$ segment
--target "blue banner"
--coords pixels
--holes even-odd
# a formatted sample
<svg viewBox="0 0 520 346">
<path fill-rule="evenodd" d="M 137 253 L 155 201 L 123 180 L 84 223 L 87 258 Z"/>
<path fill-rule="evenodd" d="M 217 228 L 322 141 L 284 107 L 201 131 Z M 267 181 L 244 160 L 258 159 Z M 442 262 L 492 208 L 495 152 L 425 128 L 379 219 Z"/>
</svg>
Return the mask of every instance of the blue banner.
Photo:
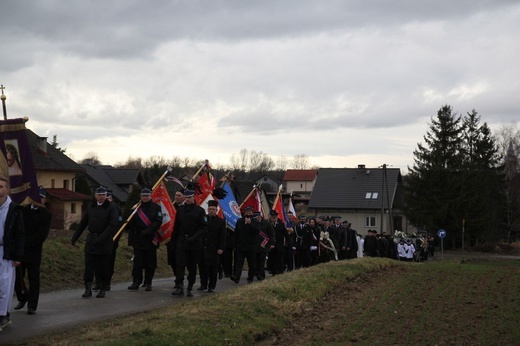
<svg viewBox="0 0 520 346">
<path fill-rule="evenodd" d="M 226 181 L 222 187 L 227 193 L 224 199 L 219 200 L 220 207 L 222 210 L 228 227 L 234 231 L 237 221 L 241 216 L 240 208 L 230 187 Z"/>
<path fill-rule="evenodd" d="M 0 120 L 0 149 L 2 153 L 0 156 L 0 171 L 2 175 L 9 177 L 11 198 L 14 202 L 21 203 L 29 196 L 34 202 L 40 202 L 35 169 L 26 131 L 24 119 L 18 118 L 18 119 Z"/>
</svg>

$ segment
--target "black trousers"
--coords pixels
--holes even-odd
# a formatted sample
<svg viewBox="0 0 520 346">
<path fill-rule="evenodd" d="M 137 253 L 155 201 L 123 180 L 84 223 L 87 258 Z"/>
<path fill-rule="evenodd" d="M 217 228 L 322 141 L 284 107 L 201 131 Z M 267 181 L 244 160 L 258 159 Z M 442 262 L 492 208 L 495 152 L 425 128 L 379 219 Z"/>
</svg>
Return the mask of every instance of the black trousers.
<svg viewBox="0 0 520 346">
<path fill-rule="evenodd" d="M 214 289 L 216 287 L 218 270 L 218 266 L 219 266 L 218 262 L 209 264 L 204 260 L 204 256 L 201 250 L 201 254 L 199 256 L 199 263 L 198 263 L 200 279 L 200 283 L 202 287 Z"/>
<path fill-rule="evenodd" d="M 187 278 L 188 284 L 188 289 L 192 289 L 196 279 L 197 266 L 198 256 L 198 250 L 185 250 L 178 246 L 177 245 L 176 252 L 176 277 L 175 282 L 176 286 L 181 287 L 183 286 L 185 271 L 186 267 L 188 270 L 188 274 Z"/>
<path fill-rule="evenodd" d="M 22 262 L 16 269 L 15 292 L 16 292 L 17 300 L 20 302 L 28 302 L 28 308 L 36 310 L 38 305 L 40 289 L 40 263 L 32 263 Z M 25 274 L 27 273 L 29 287 L 26 286 L 25 281 Z"/>
<path fill-rule="evenodd" d="M 95 274 L 100 281 L 100 285 L 104 285 L 105 288 L 108 283 L 110 275 L 109 276 L 110 271 L 109 267 L 111 262 L 111 254 L 93 254 L 85 253 L 85 265 L 84 274 L 83 278 L 85 283 L 92 283 Z"/>
<path fill-rule="evenodd" d="M 255 274 L 257 278 L 264 279 L 266 275 L 265 272 L 265 264 L 267 256 L 267 252 L 257 252 L 255 256 L 255 260 L 256 266 Z"/>
<path fill-rule="evenodd" d="M 247 251 L 235 250 L 235 260 L 234 277 L 239 281 L 243 270 L 245 259 L 247 259 L 248 267 L 248 274 L 247 281 L 252 282 L 254 278 L 255 270 L 255 251 Z"/>
<path fill-rule="evenodd" d="M 220 257 L 222 269 L 225 276 L 228 277 L 233 274 L 233 260 L 234 250 L 229 248 L 226 248 Z"/>
<path fill-rule="evenodd" d="M 294 252 L 292 248 L 290 247 L 286 247 L 285 252 L 285 263 L 287 267 L 287 271 L 292 271 L 294 268 Z"/>
<path fill-rule="evenodd" d="M 143 280 L 143 269 L 144 271 L 144 284 L 151 284 L 154 276 L 155 270 L 157 266 L 157 249 L 146 249 L 134 248 L 134 255 L 132 275 L 133 277 L 133 282 L 140 284 Z"/>
<path fill-rule="evenodd" d="M 275 247 L 275 249 L 271 250 L 269 253 L 269 258 L 268 263 L 269 261 L 271 266 L 270 268 L 271 272 L 273 275 L 282 274 L 285 270 L 285 248 L 281 249 Z"/>
</svg>

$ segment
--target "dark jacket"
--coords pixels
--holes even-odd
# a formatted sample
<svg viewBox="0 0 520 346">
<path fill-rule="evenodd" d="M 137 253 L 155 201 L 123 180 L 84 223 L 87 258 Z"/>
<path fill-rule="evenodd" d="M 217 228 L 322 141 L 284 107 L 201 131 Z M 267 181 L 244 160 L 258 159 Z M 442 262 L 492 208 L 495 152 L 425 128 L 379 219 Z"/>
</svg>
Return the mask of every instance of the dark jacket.
<svg viewBox="0 0 520 346">
<path fill-rule="evenodd" d="M 201 247 L 203 252 L 204 262 L 207 265 L 217 265 L 219 260 L 219 256 L 216 250 L 224 250 L 226 245 L 226 222 L 221 218 L 217 216 L 207 216 L 208 222 L 206 231 L 202 233 Z"/>
<path fill-rule="evenodd" d="M 173 233 L 171 239 L 176 245 L 176 249 L 180 249 L 192 251 L 197 251 L 200 247 L 200 240 L 207 227 L 207 223 L 206 214 L 203 208 L 194 204 L 184 204 L 179 206 L 177 210 Z"/>
<path fill-rule="evenodd" d="M 254 218 L 250 224 L 245 224 L 245 218 L 241 218 L 237 220 L 235 228 L 235 249 L 239 251 L 244 251 L 255 252 L 257 240 L 257 236 L 260 230 L 260 225 Z"/>
<path fill-rule="evenodd" d="M 153 243 L 157 230 L 161 227 L 163 219 L 162 210 L 159 205 L 151 201 L 140 204 L 139 210 L 135 213 L 130 222 L 128 228 L 128 245 L 140 249 L 146 249 L 150 250 L 158 247 Z M 144 214 L 143 219 L 140 215 L 140 211 Z"/>
<path fill-rule="evenodd" d="M 276 240 L 274 232 L 272 225 L 269 221 L 265 220 L 261 220 L 259 223 L 260 227 L 260 230 L 257 236 L 256 249 L 256 253 L 263 252 L 268 252 L 270 249 L 270 247 L 275 245 Z"/>
<path fill-rule="evenodd" d="M 288 232 L 282 220 L 278 218 L 275 224 L 271 223 L 272 226 L 274 230 L 275 236 L 275 247 L 273 250 L 280 253 L 284 253 L 285 251 L 285 247 L 292 247 L 292 243 Z"/>
<path fill-rule="evenodd" d="M 72 237 L 71 242 L 74 245 L 77 240 L 88 226 L 88 230 L 89 230 L 85 244 L 85 253 L 94 254 L 111 254 L 113 250 L 113 237 L 117 231 L 118 219 L 118 213 L 116 207 L 107 200 L 100 206 L 97 206 L 97 201 L 95 200 L 87 206 L 87 209 L 81 220 L 79 225 Z"/>
<path fill-rule="evenodd" d="M 42 207 L 32 208 L 31 203 L 23 208 L 23 218 L 25 233 L 25 246 L 24 255 L 22 261 L 26 263 L 41 263 L 42 251 L 44 241 L 47 239 L 50 228 L 52 215 L 46 208 Z"/>
<path fill-rule="evenodd" d="M 23 258 L 25 239 L 22 210 L 23 208 L 15 202 L 11 202 L 9 205 L 5 223 L 4 226 L 4 232 L 3 241 L 4 253 L 3 258 L 6 260 L 21 262 Z"/>
</svg>

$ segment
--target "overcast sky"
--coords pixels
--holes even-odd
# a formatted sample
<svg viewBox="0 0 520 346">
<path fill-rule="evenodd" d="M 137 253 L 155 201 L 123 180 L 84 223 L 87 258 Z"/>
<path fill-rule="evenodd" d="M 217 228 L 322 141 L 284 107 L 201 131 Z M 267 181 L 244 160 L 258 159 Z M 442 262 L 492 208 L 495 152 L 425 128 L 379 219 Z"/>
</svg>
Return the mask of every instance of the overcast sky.
<svg viewBox="0 0 520 346">
<path fill-rule="evenodd" d="M 443 0 L 243 1 L 158 1 L 122 0 L 112 1 L 2 0 L 0 5 L 0 83 L 6 87 L 8 118 L 29 116 L 27 127 L 42 136 L 58 135 L 58 141 L 76 161 L 95 151 L 104 164 L 125 162 L 129 157 L 174 156 L 207 159 L 214 165 L 228 165 L 232 154 L 244 148 L 270 154 L 274 160 L 281 156 L 308 155 L 310 164 L 322 167 L 354 167 L 360 164 L 376 167 L 385 163 L 406 173 L 406 167 L 413 164 L 413 152 L 426 133 L 430 120 L 445 103 L 462 115 L 475 109 L 492 128 L 519 121 L 520 97 L 520 2 L 502 0 Z"/>
</svg>

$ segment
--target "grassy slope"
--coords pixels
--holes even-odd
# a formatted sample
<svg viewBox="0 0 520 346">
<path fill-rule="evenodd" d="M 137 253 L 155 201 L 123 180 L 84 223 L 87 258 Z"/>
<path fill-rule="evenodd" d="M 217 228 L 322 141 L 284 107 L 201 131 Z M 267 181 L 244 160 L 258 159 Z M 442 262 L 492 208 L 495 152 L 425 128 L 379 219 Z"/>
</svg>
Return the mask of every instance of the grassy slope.
<svg viewBox="0 0 520 346">
<path fill-rule="evenodd" d="M 287 344 L 293 344 L 297 340 L 306 340 L 305 344 L 322 344 L 324 340 L 333 344 L 520 344 L 520 290 L 520 260 L 494 260 L 438 261 L 421 264 L 404 264 L 389 259 L 365 259 L 330 263 L 274 277 L 263 282 L 238 288 L 209 297 L 174 305 L 170 305 L 158 310 L 85 326 L 74 330 L 29 341 L 41 344 L 98 344 L 129 345 L 153 344 L 157 345 L 186 344 L 214 345 L 219 344 L 250 344 L 259 340 L 270 340 L 280 333 L 289 333 Z M 71 249 L 58 241 L 55 245 L 70 261 L 67 266 L 61 266 L 55 261 L 53 266 L 57 273 L 73 274 L 72 283 L 81 283 L 82 251 Z M 122 249 L 119 264 L 126 269 L 121 271 L 121 276 L 129 278 L 130 251 Z M 324 306 L 324 296 L 328 302 L 326 313 L 320 314 L 323 324 L 318 324 L 309 311 Z M 374 278 L 361 286 L 358 278 Z M 298 330 L 293 329 L 294 325 L 304 326 Z M 325 320 L 330 314 L 335 320 Z"/>
</svg>

